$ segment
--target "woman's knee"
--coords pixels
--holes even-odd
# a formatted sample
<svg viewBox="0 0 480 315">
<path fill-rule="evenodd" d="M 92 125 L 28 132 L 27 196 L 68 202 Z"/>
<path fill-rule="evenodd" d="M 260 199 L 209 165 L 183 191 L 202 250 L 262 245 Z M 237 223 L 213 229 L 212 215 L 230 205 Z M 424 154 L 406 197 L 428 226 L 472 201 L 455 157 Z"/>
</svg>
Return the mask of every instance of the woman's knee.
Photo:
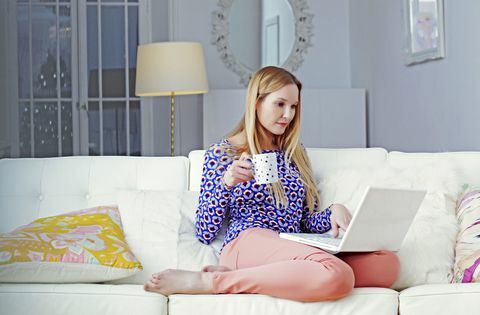
<svg viewBox="0 0 480 315">
<path fill-rule="evenodd" d="M 325 277 L 325 281 L 322 281 L 322 284 L 315 288 L 312 298 L 312 300 L 322 301 L 323 300 L 335 300 L 346 296 L 353 290 L 355 282 L 354 272 L 349 265 L 338 259 L 329 264 L 325 264 L 325 268 L 322 276 Z"/>
<path fill-rule="evenodd" d="M 335 299 L 343 297 L 349 294 L 353 290 L 355 282 L 355 278 L 353 270 L 349 265 L 342 261 L 338 260 L 337 268 L 331 273 L 332 279 L 332 299 Z"/>
<path fill-rule="evenodd" d="M 387 287 L 387 288 L 391 287 L 398 277 L 400 272 L 400 262 L 398 256 L 393 252 L 385 250 L 374 252 L 376 259 L 375 268 L 379 274 L 377 286 L 382 287 Z"/>
</svg>

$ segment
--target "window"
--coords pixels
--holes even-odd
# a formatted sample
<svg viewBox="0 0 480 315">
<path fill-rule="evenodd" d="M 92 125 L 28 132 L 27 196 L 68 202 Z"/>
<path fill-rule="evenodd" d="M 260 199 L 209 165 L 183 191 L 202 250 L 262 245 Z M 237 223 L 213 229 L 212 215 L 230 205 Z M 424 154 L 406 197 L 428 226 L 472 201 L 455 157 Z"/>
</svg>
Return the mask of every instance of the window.
<svg viewBox="0 0 480 315">
<path fill-rule="evenodd" d="M 141 155 L 141 130 L 140 99 L 134 96 L 136 56 L 136 50 L 140 39 L 139 12 L 147 0 L 17 0 L 15 7 L 16 15 L 18 70 L 18 107 L 19 157 L 42 157 L 76 155 Z"/>
</svg>

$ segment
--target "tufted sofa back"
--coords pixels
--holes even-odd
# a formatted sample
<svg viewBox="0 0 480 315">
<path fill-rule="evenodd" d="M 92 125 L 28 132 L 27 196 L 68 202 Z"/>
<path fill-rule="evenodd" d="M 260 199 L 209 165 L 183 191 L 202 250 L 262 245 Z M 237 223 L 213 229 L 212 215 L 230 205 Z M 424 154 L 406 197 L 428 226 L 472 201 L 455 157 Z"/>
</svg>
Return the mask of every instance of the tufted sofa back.
<svg viewBox="0 0 480 315">
<path fill-rule="evenodd" d="M 173 190 L 178 191 L 189 190 L 198 191 L 201 177 L 204 150 L 191 151 L 188 157 L 131 157 L 109 156 L 84 156 L 53 158 L 21 159 L 0 159 L 0 232 L 7 232 L 20 225 L 25 224 L 39 217 L 43 217 L 92 206 L 116 203 L 115 190 L 120 189 L 147 190 Z M 388 152 L 382 148 L 338 149 L 307 148 L 307 150 L 317 179 L 343 168 L 370 168 L 381 167 L 389 164 L 395 167 L 405 168 L 444 161 L 454 164 L 463 183 L 480 186 L 480 152 L 420 153 Z"/>
<path fill-rule="evenodd" d="M 186 157 L 131 157 L 109 156 L 78 156 L 74 157 L 23 159 L 0 159 L 0 233 L 9 231 L 21 225 L 26 224 L 40 217 L 49 216 L 98 205 L 116 204 L 116 189 L 160 190 L 171 190 L 182 191 L 188 189 L 188 176 L 189 162 Z"/>
</svg>

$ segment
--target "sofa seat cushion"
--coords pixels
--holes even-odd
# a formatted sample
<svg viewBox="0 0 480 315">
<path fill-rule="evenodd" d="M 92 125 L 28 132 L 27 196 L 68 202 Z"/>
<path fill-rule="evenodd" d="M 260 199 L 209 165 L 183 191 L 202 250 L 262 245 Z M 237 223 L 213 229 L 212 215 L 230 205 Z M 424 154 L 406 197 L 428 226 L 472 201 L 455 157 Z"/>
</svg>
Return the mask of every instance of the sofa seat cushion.
<svg viewBox="0 0 480 315">
<path fill-rule="evenodd" d="M 419 314 L 426 315 L 430 314 L 434 315 L 443 314 L 459 314 L 466 315 L 479 313 L 478 302 L 480 299 L 480 283 L 466 283 L 464 284 L 435 284 L 423 285 L 409 288 L 401 292 L 399 299 L 400 306 L 399 310 L 401 315 L 408 315 Z"/>
<path fill-rule="evenodd" d="M 301 302 L 271 297 L 266 295 L 254 294 L 197 295 L 173 295 L 169 296 L 169 315 L 187 315 L 196 314 L 223 315 L 227 314 L 232 315 L 256 314 L 269 315 L 294 314 L 311 315 L 350 314 L 380 314 L 384 315 L 391 314 L 397 314 L 398 306 L 398 292 L 390 289 L 374 288 L 359 288 L 354 290 L 350 295 L 342 299 L 332 302 Z"/>
<path fill-rule="evenodd" d="M 167 314 L 167 298 L 159 294 L 146 292 L 141 285 L 115 285 L 93 284 L 0 284 L 0 297 L 1 313 L 21 315 L 25 314 L 48 315 L 60 315 L 67 314 L 72 315 L 97 314 L 108 315 L 153 314 L 158 315 Z"/>
</svg>

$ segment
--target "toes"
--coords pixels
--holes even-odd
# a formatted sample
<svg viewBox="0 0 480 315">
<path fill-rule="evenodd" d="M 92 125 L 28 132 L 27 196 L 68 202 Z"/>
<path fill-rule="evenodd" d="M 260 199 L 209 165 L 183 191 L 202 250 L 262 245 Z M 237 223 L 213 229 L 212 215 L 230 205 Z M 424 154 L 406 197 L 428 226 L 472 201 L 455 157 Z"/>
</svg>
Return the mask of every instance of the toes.
<svg viewBox="0 0 480 315">
<path fill-rule="evenodd" d="M 215 266 L 211 265 L 206 265 L 208 266 L 204 266 L 201 270 L 203 272 L 209 272 L 213 269 L 211 268 Z"/>
<path fill-rule="evenodd" d="M 143 284 L 145 285 L 143 286 L 145 291 L 150 291 L 151 289 L 150 285 L 148 284 L 150 283 L 145 283 L 147 284 Z"/>
<path fill-rule="evenodd" d="M 210 272 L 221 271 L 219 272 L 231 271 L 231 269 L 225 266 L 219 265 L 207 265 L 209 266 L 204 266 L 201 271 L 204 272 Z"/>
<path fill-rule="evenodd" d="M 225 272 L 227 271 L 231 271 L 233 270 L 225 266 L 219 266 L 220 270 Z"/>
</svg>

